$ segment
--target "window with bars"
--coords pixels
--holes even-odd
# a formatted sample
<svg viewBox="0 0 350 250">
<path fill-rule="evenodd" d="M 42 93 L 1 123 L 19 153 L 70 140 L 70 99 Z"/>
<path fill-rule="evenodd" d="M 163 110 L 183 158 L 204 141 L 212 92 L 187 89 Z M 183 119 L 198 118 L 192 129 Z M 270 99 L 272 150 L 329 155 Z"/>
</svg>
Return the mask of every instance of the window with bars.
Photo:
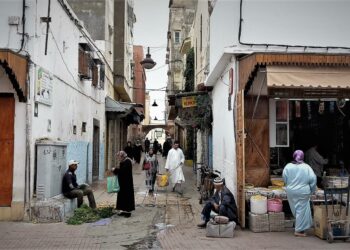
<svg viewBox="0 0 350 250">
<path fill-rule="evenodd" d="M 174 43 L 178 44 L 179 42 L 180 44 L 180 39 L 181 39 L 180 35 L 180 31 L 175 31 L 174 34 Z"/>
</svg>

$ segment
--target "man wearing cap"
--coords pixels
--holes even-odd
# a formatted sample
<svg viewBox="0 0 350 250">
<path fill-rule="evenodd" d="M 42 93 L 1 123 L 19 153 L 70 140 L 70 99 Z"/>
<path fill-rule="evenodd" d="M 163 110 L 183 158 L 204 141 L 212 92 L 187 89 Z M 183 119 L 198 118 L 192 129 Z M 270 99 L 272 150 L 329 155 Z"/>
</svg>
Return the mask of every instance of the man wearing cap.
<svg viewBox="0 0 350 250">
<path fill-rule="evenodd" d="M 77 179 L 75 173 L 76 170 L 78 166 L 79 162 L 74 160 L 70 160 L 68 164 L 68 169 L 64 175 L 62 182 L 62 192 L 64 196 L 70 199 L 77 198 L 78 203 L 78 207 L 80 207 L 83 203 L 83 196 L 87 195 L 88 197 L 89 202 L 89 206 L 94 209 L 96 208 L 96 205 L 94 197 L 92 190 L 89 185 L 85 184 L 79 185 L 77 183 Z"/>
<path fill-rule="evenodd" d="M 205 228 L 207 223 L 210 219 L 211 210 L 219 215 L 228 217 L 229 221 L 235 221 L 237 224 L 237 208 L 235 200 L 233 195 L 230 191 L 224 184 L 224 180 L 222 178 L 218 177 L 213 180 L 215 192 L 212 198 L 207 202 L 202 211 L 202 223 L 196 225 L 201 228 Z"/>
</svg>

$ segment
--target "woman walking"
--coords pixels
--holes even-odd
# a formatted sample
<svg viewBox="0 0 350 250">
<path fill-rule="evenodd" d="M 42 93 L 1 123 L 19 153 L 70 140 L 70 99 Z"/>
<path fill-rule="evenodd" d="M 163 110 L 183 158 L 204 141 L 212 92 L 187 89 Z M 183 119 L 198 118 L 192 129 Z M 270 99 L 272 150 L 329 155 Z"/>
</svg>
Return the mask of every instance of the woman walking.
<svg viewBox="0 0 350 250">
<path fill-rule="evenodd" d="M 128 140 L 127 145 L 124 149 L 124 151 L 131 160 L 134 158 L 133 155 L 133 147 L 131 141 L 129 141 Z"/>
<path fill-rule="evenodd" d="M 305 231 L 312 226 L 312 218 L 310 204 L 310 198 L 311 194 L 315 191 L 316 187 L 316 176 L 311 168 L 308 164 L 304 163 L 304 153 L 300 150 L 296 150 L 293 155 L 294 162 L 287 164 L 283 171 L 283 178 L 286 185 L 286 189 L 288 201 L 292 212 L 295 218 L 295 236 L 305 237 L 306 235 Z"/>
<path fill-rule="evenodd" d="M 120 189 L 117 196 L 117 200 L 116 209 L 119 210 L 118 215 L 128 217 L 130 217 L 133 210 L 135 210 L 135 204 L 134 191 L 133 182 L 132 167 L 132 163 L 131 159 L 127 157 L 127 155 L 124 151 L 120 151 L 117 155 L 118 159 L 120 163 L 120 167 L 112 169 L 113 173 L 119 176 L 118 178 Z"/>
<path fill-rule="evenodd" d="M 159 171 L 159 164 L 157 158 L 157 157 L 154 153 L 153 149 L 151 148 L 147 154 L 145 156 L 144 163 L 144 167 L 149 164 L 149 168 L 147 169 L 143 169 L 145 170 L 146 178 L 146 186 L 149 190 L 150 195 L 154 190 L 154 186 L 156 179 L 157 174 Z"/>
</svg>

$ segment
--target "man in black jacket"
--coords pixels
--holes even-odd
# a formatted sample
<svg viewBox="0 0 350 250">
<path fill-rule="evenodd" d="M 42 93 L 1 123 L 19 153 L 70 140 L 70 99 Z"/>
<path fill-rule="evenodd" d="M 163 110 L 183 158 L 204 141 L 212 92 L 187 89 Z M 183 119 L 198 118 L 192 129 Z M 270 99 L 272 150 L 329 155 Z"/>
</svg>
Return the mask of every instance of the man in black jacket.
<svg viewBox="0 0 350 250">
<path fill-rule="evenodd" d="M 210 219 L 210 214 L 212 210 L 219 215 L 228 217 L 229 221 L 233 221 L 238 222 L 237 213 L 237 208 L 235 200 L 233 195 L 230 191 L 224 184 L 223 178 L 216 177 L 213 182 L 216 190 L 212 198 L 207 202 L 202 211 L 202 218 L 203 222 L 197 225 L 197 226 L 201 228 L 205 228 L 207 223 Z"/>
<path fill-rule="evenodd" d="M 70 160 L 68 164 L 68 169 L 63 177 L 62 184 L 62 192 L 64 196 L 70 199 L 77 198 L 78 203 L 77 206 L 80 207 L 83 203 L 83 196 L 87 195 L 88 197 L 89 202 L 89 206 L 94 209 L 96 208 L 96 205 L 94 197 L 93 192 L 89 185 L 85 184 L 79 185 L 77 183 L 77 179 L 75 173 L 76 170 L 78 166 L 79 162 L 74 160 Z"/>
</svg>

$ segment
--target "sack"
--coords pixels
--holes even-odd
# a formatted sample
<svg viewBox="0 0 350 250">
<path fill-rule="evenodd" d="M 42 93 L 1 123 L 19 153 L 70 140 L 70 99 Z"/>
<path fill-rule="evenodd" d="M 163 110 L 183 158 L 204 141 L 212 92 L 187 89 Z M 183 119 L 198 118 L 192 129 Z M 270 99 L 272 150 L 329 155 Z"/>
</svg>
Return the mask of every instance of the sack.
<svg viewBox="0 0 350 250">
<path fill-rule="evenodd" d="M 108 176 L 107 179 L 107 192 L 110 193 L 115 193 L 119 192 L 120 188 L 118 180 L 118 176 Z"/>
<path fill-rule="evenodd" d="M 215 215 L 214 220 L 217 224 L 228 224 L 229 222 L 229 218 L 225 216 L 216 216 Z"/>
<path fill-rule="evenodd" d="M 156 177 L 158 187 L 165 187 L 169 185 L 168 176 L 167 174 L 157 174 L 157 179 Z"/>
<path fill-rule="evenodd" d="M 144 162 L 143 165 L 143 170 L 149 170 L 151 167 L 151 163 L 149 162 Z"/>
<path fill-rule="evenodd" d="M 231 221 L 226 224 L 217 224 L 215 221 L 211 220 L 207 223 L 206 230 L 206 236 L 208 237 L 227 238 L 232 238 L 236 224 L 234 221 Z"/>
</svg>

